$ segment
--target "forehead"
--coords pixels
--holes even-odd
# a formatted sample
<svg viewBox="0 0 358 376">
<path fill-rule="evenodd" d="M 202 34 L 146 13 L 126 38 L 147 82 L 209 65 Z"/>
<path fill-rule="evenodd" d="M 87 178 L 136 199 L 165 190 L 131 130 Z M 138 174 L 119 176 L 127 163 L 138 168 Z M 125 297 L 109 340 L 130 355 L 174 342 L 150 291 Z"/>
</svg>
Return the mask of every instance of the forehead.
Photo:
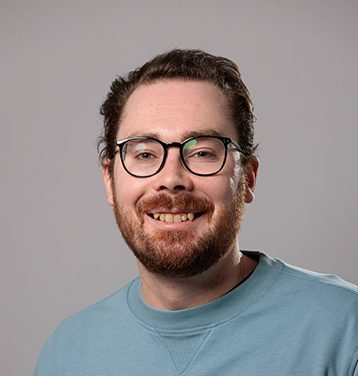
<svg viewBox="0 0 358 376">
<path fill-rule="evenodd" d="M 227 100 L 222 91 L 213 84 L 205 81 L 175 80 L 162 80 L 152 83 L 140 85 L 129 98 L 125 106 L 117 137 L 119 139 L 141 135 L 153 135 L 165 141 L 176 141 L 185 137 L 191 132 L 205 134 L 217 133 L 226 136 L 236 138 L 237 134 L 234 124 L 231 118 Z"/>
</svg>

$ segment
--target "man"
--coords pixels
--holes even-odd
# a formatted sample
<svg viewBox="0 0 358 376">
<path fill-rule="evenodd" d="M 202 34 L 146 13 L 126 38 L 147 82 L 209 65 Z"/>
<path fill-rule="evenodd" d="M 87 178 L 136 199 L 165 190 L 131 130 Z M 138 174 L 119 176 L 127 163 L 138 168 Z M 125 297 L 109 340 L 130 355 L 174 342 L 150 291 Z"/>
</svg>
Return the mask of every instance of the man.
<svg viewBox="0 0 358 376">
<path fill-rule="evenodd" d="M 113 208 L 119 229 L 137 259 L 140 276 L 115 294 L 69 318 L 60 325 L 44 347 L 35 372 L 36 376 L 103 375 L 196 375 L 358 375 L 358 291 L 356 287 L 333 276 L 326 276 L 290 266 L 263 253 L 240 251 L 238 237 L 245 204 L 253 201 L 256 177 L 259 163 L 255 154 L 252 101 L 235 64 L 227 59 L 210 55 L 198 50 L 173 50 L 152 60 L 123 78 L 116 78 L 101 109 L 104 125 L 100 154 L 108 202 Z"/>
</svg>

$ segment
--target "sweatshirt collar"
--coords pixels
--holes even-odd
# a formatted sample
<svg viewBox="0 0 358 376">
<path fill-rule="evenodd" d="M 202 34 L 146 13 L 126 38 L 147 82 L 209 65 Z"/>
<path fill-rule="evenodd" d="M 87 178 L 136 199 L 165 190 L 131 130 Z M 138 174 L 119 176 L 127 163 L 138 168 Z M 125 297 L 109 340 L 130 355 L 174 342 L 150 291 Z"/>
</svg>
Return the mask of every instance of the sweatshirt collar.
<svg viewBox="0 0 358 376">
<path fill-rule="evenodd" d="M 228 293 L 215 300 L 208 303 L 191 308 L 173 311 L 156 309 L 146 303 L 140 293 L 140 277 L 136 278 L 129 286 L 127 292 L 127 302 L 129 310 L 136 320 L 148 328 L 156 331 L 160 330 L 167 331 L 181 331 L 205 328 L 219 325 L 244 311 L 262 297 L 271 287 L 279 275 L 279 265 L 276 260 L 261 252 L 245 251 L 241 251 L 249 257 L 259 257 L 259 262 L 251 276 L 241 284 Z"/>
</svg>

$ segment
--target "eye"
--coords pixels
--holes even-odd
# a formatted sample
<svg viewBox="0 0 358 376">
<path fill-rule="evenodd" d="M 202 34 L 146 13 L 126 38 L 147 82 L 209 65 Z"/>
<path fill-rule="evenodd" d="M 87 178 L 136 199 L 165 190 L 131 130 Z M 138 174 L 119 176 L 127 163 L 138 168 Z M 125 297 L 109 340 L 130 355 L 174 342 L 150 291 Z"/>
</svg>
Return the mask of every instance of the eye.
<svg viewBox="0 0 358 376">
<path fill-rule="evenodd" d="M 136 156 L 135 154 L 135 159 L 142 160 L 148 160 L 157 158 L 153 153 L 146 151 L 144 151 L 140 153 L 139 152 Z"/>
<path fill-rule="evenodd" d="M 197 152 L 194 155 L 194 156 L 202 158 L 208 158 L 215 155 L 214 153 L 207 151 L 201 150 Z"/>
<path fill-rule="evenodd" d="M 157 158 L 158 160 L 158 155 L 149 151 L 143 151 L 134 155 L 133 158 L 134 159 L 137 161 L 142 162 L 148 162 L 155 161 Z"/>
<path fill-rule="evenodd" d="M 128 142 L 127 146 L 125 150 L 127 159 L 132 160 L 138 162 L 149 162 L 154 161 L 161 157 L 161 145 L 154 142 L 144 142 L 141 140 L 133 140 Z"/>
<path fill-rule="evenodd" d="M 190 163 L 212 163 L 216 162 L 222 158 L 225 153 L 225 145 L 217 138 L 208 136 L 201 137 L 190 139 L 184 144 L 184 152 L 186 160 Z"/>
<path fill-rule="evenodd" d="M 199 149 L 195 150 L 191 150 L 191 152 L 187 154 L 187 158 L 193 159 L 193 158 L 197 159 L 206 160 L 216 159 L 217 157 L 217 153 L 215 150 L 205 149 Z"/>
</svg>

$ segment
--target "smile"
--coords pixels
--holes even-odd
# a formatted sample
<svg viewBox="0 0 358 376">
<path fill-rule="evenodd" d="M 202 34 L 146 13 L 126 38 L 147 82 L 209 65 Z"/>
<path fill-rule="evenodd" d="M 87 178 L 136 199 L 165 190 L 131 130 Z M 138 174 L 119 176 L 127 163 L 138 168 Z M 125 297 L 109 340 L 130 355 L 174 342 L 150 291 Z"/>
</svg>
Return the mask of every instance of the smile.
<svg viewBox="0 0 358 376">
<path fill-rule="evenodd" d="M 204 213 L 148 213 L 149 216 L 158 221 L 169 223 L 178 223 L 183 222 L 192 221 L 203 214 Z"/>
</svg>

